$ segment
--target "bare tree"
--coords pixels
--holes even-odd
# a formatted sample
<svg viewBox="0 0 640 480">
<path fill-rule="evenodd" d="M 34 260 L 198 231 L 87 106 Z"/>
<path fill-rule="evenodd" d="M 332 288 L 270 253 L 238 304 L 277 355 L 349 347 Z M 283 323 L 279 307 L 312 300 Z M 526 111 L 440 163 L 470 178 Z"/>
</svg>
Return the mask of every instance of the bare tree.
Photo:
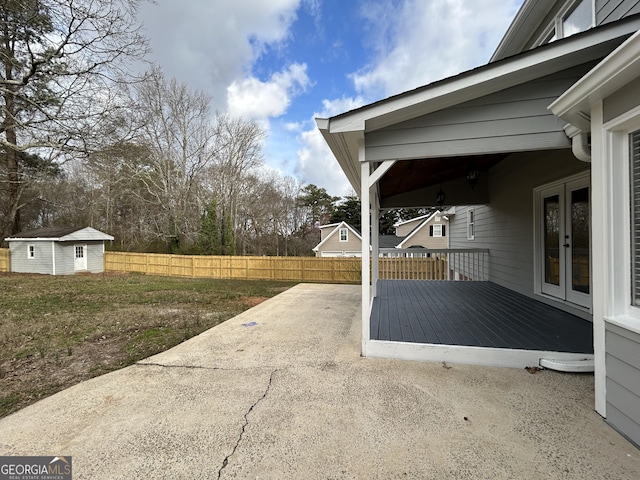
<svg viewBox="0 0 640 480">
<path fill-rule="evenodd" d="M 104 124 L 105 114 L 120 106 L 114 95 L 113 83 L 132 80 L 127 73 L 129 62 L 142 60 L 148 49 L 135 18 L 138 0 L 1 0 L 0 5 L 0 144 L 3 148 L 7 188 L 6 208 L 0 221 L 0 228 L 3 234 L 15 233 L 21 228 L 20 211 L 24 206 L 22 195 L 31 178 L 20 161 L 20 152 L 34 153 L 53 161 L 75 153 L 85 154 L 92 149 L 94 138 L 102 138 L 108 125 Z"/>
<path fill-rule="evenodd" d="M 199 191 L 201 187 L 201 174 L 215 159 L 216 131 L 210 106 L 210 99 L 206 94 L 189 90 L 187 86 L 172 79 L 167 81 L 159 69 L 153 69 L 144 81 L 134 88 L 134 108 L 140 117 L 141 130 L 137 140 L 148 151 L 148 157 L 142 162 L 130 163 L 131 173 L 144 185 L 144 191 L 138 192 L 140 200 L 145 202 L 155 212 L 151 231 L 178 250 L 183 243 L 194 245 L 199 230 L 201 214 L 204 208 Z"/>
</svg>

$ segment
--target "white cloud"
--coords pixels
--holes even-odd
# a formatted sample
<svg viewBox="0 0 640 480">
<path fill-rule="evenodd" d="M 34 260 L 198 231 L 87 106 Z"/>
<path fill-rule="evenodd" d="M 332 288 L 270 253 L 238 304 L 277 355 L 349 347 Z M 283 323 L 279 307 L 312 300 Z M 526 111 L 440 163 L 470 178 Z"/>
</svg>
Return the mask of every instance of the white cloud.
<svg viewBox="0 0 640 480">
<path fill-rule="evenodd" d="M 343 196 L 348 195 L 352 190 L 350 184 L 329 148 L 317 128 L 300 133 L 300 140 L 303 145 L 298 151 L 298 162 L 296 168 L 296 172 L 300 179 L 308 184 L 313 184 L 326 189 L 328 193 L 332 195 Z"/>
<path fill-rule="evenodd" d="M 317 127 L 313 118 L 309 129 L 300 133 L 298 140 L 301 145 L 297 152 L 296 174 L 306 183 L 310 183 L 326 189 L 330 195 L 344 196 L 349 195 L 353 189 Z M 346 97 L 332 100 L 323 100 L 323 110 L 313 115 L 317 118 L 327 118 L 360 107 L 365 103 L 362 97 L 352 98 Z"/>
<path fill-rule="evenodd" d="M 163 67 L 165 74 L 187 84 L 192 88 L 205 91 L 212 95 L 215 108 L 222 110 L 226 109 L 226 88 L 235 80 L 241 77 L 267 44 L 275 45 L 288 39 L 290 26 L 295 19 L 300 0 L 190 0 L 182 2 L 170 0 L 154 3 L 142 3 L 140 15 L 151 41 L 153 52 L 152 58 Z"/>
<path fill-rule="evenodd" d="M 233 81 L 227 89 L 228 109 L 231 115 L 251 119 L 261 120 L 282 115 L 286 112 L 294 96 L 308 87 L 310 83 L 306 70 L 306 64 L 291 64 L 285 71 L 273 74 L 269 80 L 264 82 L 254 77 Z"/>
<path fill-rule="evenodd" d="M 487 0 L 471 2 L 467 0 L 408 0 L 399 4 L 385 1 L 363 10 L 363 14 L 371 26 L 372 37 L 370 39 L 371 46 L 376 52 L 375 60 L 351 76 L 356 90 L 369 99 L 379 99 L 418 87 L 486 63 L 523 0 Z"/>
</svg>

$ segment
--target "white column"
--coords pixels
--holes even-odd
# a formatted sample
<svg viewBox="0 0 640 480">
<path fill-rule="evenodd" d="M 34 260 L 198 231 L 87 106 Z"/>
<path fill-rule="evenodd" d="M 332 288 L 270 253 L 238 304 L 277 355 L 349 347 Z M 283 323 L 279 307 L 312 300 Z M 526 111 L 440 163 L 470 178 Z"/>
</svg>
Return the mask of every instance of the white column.
<svg viewBox="0 0 640 480">
<path fill-rule="evenodd" d="M 370 338 L 370 253 L 370 191 L 369 186 L 370 166 L 365 160 L 365 156 L 364 139 L 359 141 L 359 159 L 361 167 L 361 190 L 360 194 L 361 206 L 362 249 L 362 281 L 361 285 L 362 289 L 362 348 L 361 352 L 364 357 L 367 353 L 367 348 Z"/>
<path fill-rule="evenodd" d="M 371 270 L 372 274 L 371 283 L 371 295 L 373 299 L 377 296 L 377 282 L 379 278 L 379 218 L 380 212 L 378 191 L 375 185 L 370 188 L 371 204 L 371 256 L 372 266 Z"/>
<path fill-rule="evenodd" d="M 610 177 L 606 159 L 607 155 L 607 148 L 602 127 L 603 123 L 602 101 L 592 105 L 591 118 L 592 144 L 591 180 L 592 188 L 591 196 L 592 236 L 592 267 L 591 278 L 594 345 L 594 359 L 595 409 L 601 416 L 606 417 L 606 371 L 605 318 L 609 293 L 609 278 L 607 264 L 607 258 L 609 251 L 607 234 L 611 231 L 608 222 L 607 208 L 611 206 L 609 200 L 609 191 L 607 187 Z"/>
</svg>

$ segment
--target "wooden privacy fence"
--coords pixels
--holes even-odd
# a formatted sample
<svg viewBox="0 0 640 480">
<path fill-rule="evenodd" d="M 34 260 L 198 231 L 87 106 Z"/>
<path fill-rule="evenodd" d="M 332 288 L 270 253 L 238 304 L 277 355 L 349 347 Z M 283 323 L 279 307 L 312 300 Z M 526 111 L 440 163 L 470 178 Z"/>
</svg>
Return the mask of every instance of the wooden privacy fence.
<svg viewBox="0 0 640 480">
<path fill-rule="evenodd" d="M 195 278 L 237 279 L 256 280 L 274 280 L 304 282 L 343 283 L 360 283 L 361 275 L 361 262 L 359 258 L 284 257 L 218 256 L 196 256 L 116 252 L 105 252 L 105 271 L 130 272 L 137 272 L 151 275 L 172 276 Z"/>
<path fill-rule="evenodd" d="M 0 248 L 0 272 L 9 272 L 10 270 L 10 250 L 6 248 Z"/>
</svg>

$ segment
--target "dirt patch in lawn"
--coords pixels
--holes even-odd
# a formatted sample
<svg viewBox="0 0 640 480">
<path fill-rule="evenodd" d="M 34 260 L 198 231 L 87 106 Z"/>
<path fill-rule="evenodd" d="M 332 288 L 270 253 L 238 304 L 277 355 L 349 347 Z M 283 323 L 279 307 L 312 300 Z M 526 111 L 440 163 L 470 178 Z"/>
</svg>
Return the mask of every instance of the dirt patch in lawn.
<svg viewBox="0 0 640 480">
<path fill-rule="evenodd" d="M 293 283 L 256 281 L 232 281 L 205 279 L 182 279 L 109 273 L 104 275 L 85 275 L 58 277 L 39 275 L 0 274 L 0 366 L 0 417 L 10 413 L 76 383 L 131 364 L 172 347 L 242 312 L 291 287 Z"/>
</svg>

